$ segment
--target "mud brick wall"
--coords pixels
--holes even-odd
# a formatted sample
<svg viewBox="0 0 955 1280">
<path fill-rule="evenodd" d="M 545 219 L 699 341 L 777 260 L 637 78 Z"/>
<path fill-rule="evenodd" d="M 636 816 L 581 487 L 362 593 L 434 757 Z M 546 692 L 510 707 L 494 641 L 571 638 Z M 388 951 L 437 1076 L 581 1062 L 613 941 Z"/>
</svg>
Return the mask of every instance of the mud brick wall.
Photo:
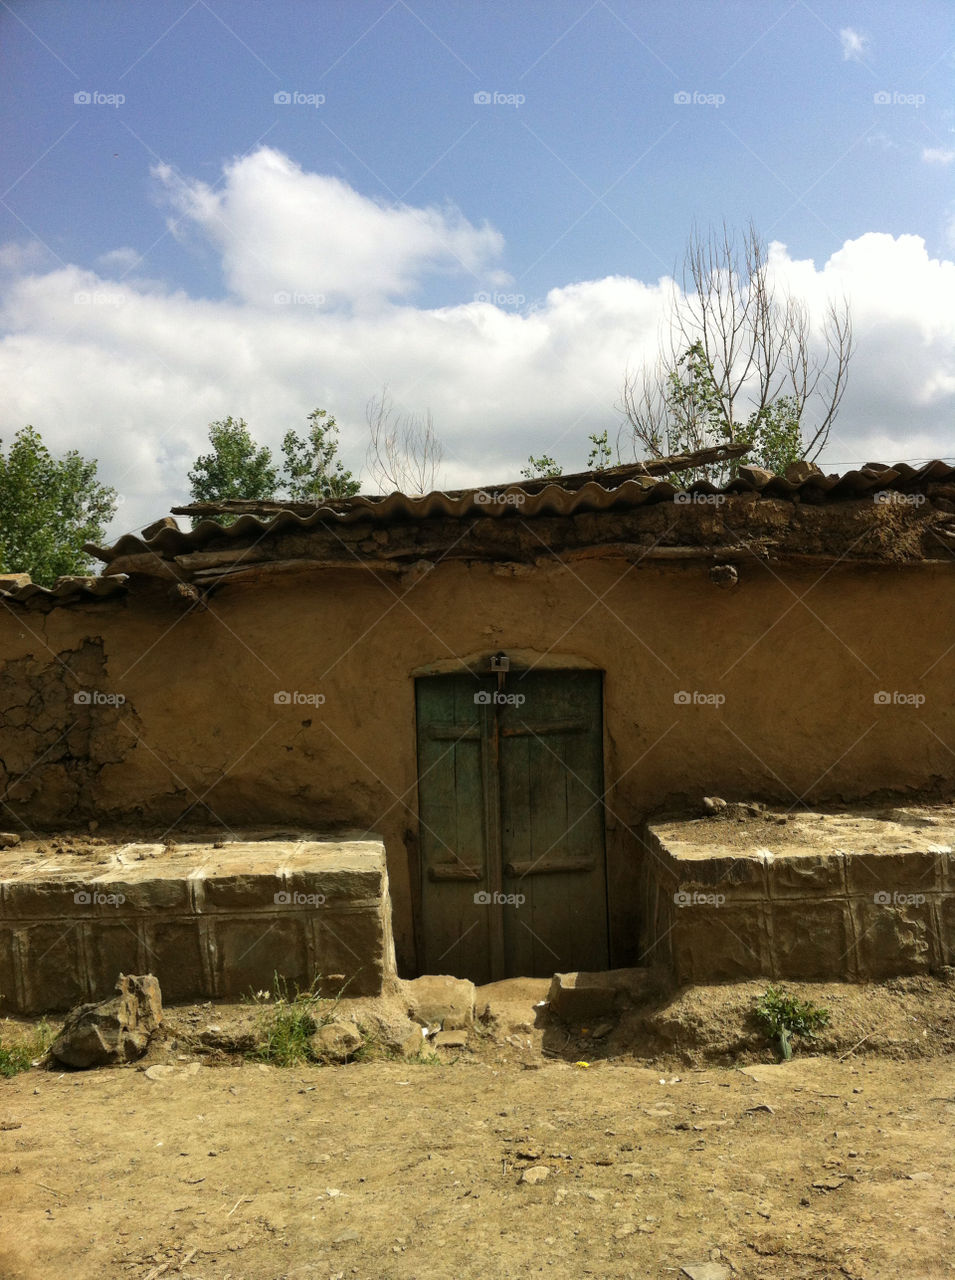
<svg viewBox="0 0 955 1280">
<path fill-rule="evenodd" d="M 111 995 L 119 973 L 152 973 L 158 978 L 164 1001 L 171 1003 L 219 997 L 237 999 L 259 990 L 272 990 L 276 973 L 291 988 L 307 988 L 317 977 L 322 994 L 376 995 L 395 970 L 384 849 L 380 842 L 365 841 L 330 847 L 309 857 L 320 845 L 301 846 L 293 858 L 283 849 L 258 848 L 243 858 L 226 849 L 209 863 L 210 851 L 181 845 L 175 858 L 153 861 L 148 846 L 126 846 L 148 859 L 128 866 L 60 868 L 31 866 L 7 875 L 0 866 L 0 1013 L 55 1011 Z"/>
<path fill-rule="evenodd" d="M 928 844 L 922 849 L 868 853 L 830 849 L 771 857 L 742 856 L 737 851 L 682 859 L 651 824 L 643 830 L 641 963 L 667 964 L 679 982 L 737 981 L 760 977 L 775 979 L 864 981 L 927 972 L 955 963 L 955 859 L 948 847 Z"/>
</svg>

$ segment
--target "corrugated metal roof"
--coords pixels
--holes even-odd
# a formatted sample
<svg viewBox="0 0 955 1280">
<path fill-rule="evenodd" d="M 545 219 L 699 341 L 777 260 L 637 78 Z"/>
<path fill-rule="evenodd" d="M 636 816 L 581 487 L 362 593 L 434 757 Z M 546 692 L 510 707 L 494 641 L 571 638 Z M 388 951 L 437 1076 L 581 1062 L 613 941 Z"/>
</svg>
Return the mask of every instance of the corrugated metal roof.
<svg viewBox="0 0 955 1280">
<path fill-rule="evenodd" d="M 55 604 L 72 603 L 85 599 L 94 600 L 123 594 L 128 590 L 126 575 L 114 575 L 109 577 L 87 576 L 67 576 L 58 578 L 51 589 L 31 582 L 6 585 L 0 575 L 0 600 L 41 603 L 47 601 Z M 28 577 L 28 575 L 7 575 L 8 579 Z"/>
<path fill-rule="evenodd" d="M 363 521 L 381 525 L 441 518 L 460 519 L 481 517 L 500 519 L 563 516 L 628 509 L 647 504 L 679 500 L 681 495 L 758 493 L 760 498 L 793 499 L 823 503 L 856 500 L 881 490 L 905 493 L 925 492 L 928 486 L 955 482 L 955 466 L 936 459 L 916 469 L 905 463 L 871 463 L 842 475 L 809 474 L 799 480 L 777 475 L 770 478 L 756 468 L 743 468 L 739 476 L 720 488 L 702 480 L 684 488 L 640 474 L 615 475 L 616 484 L 604 484 L 596 477 L 570 489 L 559 479 L 541 486 L 541 482 L 487 486 L 452 494 L 438 491 L 414 498 L 397 492 L 385 497 L 360 495 L 332 506 L 318 506 L 307 516 L 284 510 L 266 520 L 245 514 L 226 528 L 210 518 L 191 530 L 182 530 L 171 520 L 150 528 L 143 536 L 125 535 L 109 548 L 89 547 L 85 549 L 107 564 L 117 558 L 151 552 L 165 559 L 203 548 L 214 541 L 221 546 L 229 542 L 257 541 L 286 530 L 306 530 L 322 525 L 339 526 Z"/>
</svg>

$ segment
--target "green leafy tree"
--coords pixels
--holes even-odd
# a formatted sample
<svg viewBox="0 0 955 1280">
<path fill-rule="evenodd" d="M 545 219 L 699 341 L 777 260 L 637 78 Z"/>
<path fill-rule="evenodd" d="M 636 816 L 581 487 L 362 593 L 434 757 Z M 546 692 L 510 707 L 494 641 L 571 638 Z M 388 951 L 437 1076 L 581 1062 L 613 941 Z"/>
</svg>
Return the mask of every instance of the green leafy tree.
<svg viewBox="0 0 955 1280">
<path fill-rule="evenodd" d="M 234 419 L 230 416 L 210 424 L 209 439 L 213 447 L 210 453 L 199 457 L 188 474 L 193 502 L 211 502 L 233 499 L 269 500 L 275 497 L 280 472 L 273 464 L 271 450 L 254 442 L 244 418 Z M 224 515 L 216 517 L 221 523 L 230 524 L 235 517 Z M 202 517 L 196 517 L 192 523 L 198 524 Z"/>
<path fill-rule="evenodd" d="M 634 456 L 656 458 L 719 445 L 749 443 L 752 449 L 746 461 L 777 471 L 799 458 L 815 460 L 824 449 L 846 388 L 853 346 L 851 316 L 847 301 L 832 301 L 815 322 L 804 302 L 792 294 L 771 267 L 768 248 L 751 224 L 740 238 L 725 225 L 720 229 L 691 235 L 668 315 L 669 334 L 657 363 L 625 376 L 621 408 L 633 437 Z M 739 460 L 682 474 L 684 481 L 703 478 L 721 482 L 737 473 Z"/>
<path fill-rule="evenodd" d="M 297 501 L 318 501 L 330 498 L 345 498 L 358 494 L 360 486 L 338 457 L 338 429 L 335 418 L 328 415 L 325 409 L 315 409 L 307 417 L 311 425 L 305 438 L 301 438 L 293 431 L 287 432 L 283 440 L 285 462 L 283 474 L 288 497 Z"/>
<path fill-rule="evenodd" d="M 524 478 L 531 480 L 546 478 L 557 478 L 563 474 L 563 469 L 550 455 L 542 455 L 536 458 L 531 455 L 528 459 L 528 466 L 522 469 L 521 473 Z"/>
<path fill-rule="evenodd" d="M 38 584 L 50 587 L 58 576 L 90 573 L 91 559 L 82 549 L 85 542 L 101 542 L 107 525 L 115 513 L 117 503 L 115 491 L 97 481 L 97 461 L 85 459 L 75 449 L 56 459 L 45 446 L 39 433 L 30 425 L 17 432 L 5 455 L 0 451 L 0 571 L 29 573 Z"/>
</svg>

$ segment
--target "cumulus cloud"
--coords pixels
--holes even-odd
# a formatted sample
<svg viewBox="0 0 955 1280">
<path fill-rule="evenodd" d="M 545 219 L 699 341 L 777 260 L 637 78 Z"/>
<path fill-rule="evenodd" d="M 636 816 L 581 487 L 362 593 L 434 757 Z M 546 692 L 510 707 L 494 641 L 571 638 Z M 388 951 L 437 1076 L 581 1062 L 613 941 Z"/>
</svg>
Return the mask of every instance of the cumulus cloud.
<svg viewBox="0 0 955 1280">
<path fill-rule="evenodd" d="M 385 204 L 365 197 L 336 176 L 305 172 L 285 155 L 266 147 L 227 165 L 223 181 L 216 190 L 201 181 L 182 177 L 164 163 L 152 170 L 175 213 L 168 225 L 179 235 L 199 229 L 219 251 L 227 285 L 236 296 L 251 304 L 271 305 L 279 295 L 298 295 L 324 299 L 323 305 L 376 301 L 409 294 L 429 273 L 463 274 L 479 281 L 503 251 L 503 237 L 486 223 L 474 227 L 454 206 L 420 208 L 400 203 Z"/>
<path fill-rule="evenodd" d="M 288 427 L 304 428 L 307 412 L 324 406 L 339 419 L 346 464 L 360 473 L 366 452 L 365 404 L 386 384 L 399 409 L 432 412 L 446 452 L 442 483 L 451 488 L 516 479 L 529 454 L 551 453 L 572 470 L 585 466 L 589 432 L 616 431 L 622 376 L 656 353 L 673 282 L 616 276 L 570 284 L 519 307 L 484 288 L 476 301 L 473 272 L 499 270 L 504 245 L 498 232 L 446 211 L 377 205 L 336 179 L 305 173 L 275 151 L 232 165 L 219 191 L 166 174 L 180 217 L 215 246 L 232 293 L 224 299 L 199 298 L 123 274 L 124 250 L 97 271 L 57 264 L 23 247 L 0 255 L 12 277 L 0 305 L 0 377 L 9 391 L 0 404 L 0 438 L 31 421 L 58 452 L 74 447 L 100 460 L 101 475 L 126 498 L 113 533 L 141 527 L 187 499 L 187 471 L 206 446 L 207 423 L 230 414 L 246 417 L 255 435 L 277 451 Z M 857 344 L 846 397 L 824 462 L 840 469 L 866 461 L 952 455 L 955 384 L 955 262 L 932 258 L 920 237 L 869 233 L 847 242 L 823 264 L 793 257 L 780 242 L 771 247 L 772 270 L 819 315 L 830 296 L 850 299 Z M 415 289 L 432 270 L 460 271 L 460 303 L 439 308 L 414 305 Z M 366 240 L 337 226 L 320 226 L 305 253 L 296 237 L 309 235 L 319 206 L 362 223 Z M 307 293 L 337 298 L 334 304 L 275 305 L 274 292 Z M 268 200 L 244 180 L 251 172 L 275 182 Z M 319 243 L 332 255 L 328 262 L 311 261 Z M 348 269 L 330 251 L 334 241 L 347 256 Z"/>
<path fill-rule="evenodd" d="M 949 166 L 955 159 L 955 149 L 943 148 L 942 147 L 930 148 L 927 147 L 922 149 L 921 157 L 924 162 L 944 166 Z"/>
<path fill-rule="evenodd" d="M 848 27 L 840 29 L 839 35 L 844 61 L 864 61 L 869 49 L 869 38 L 852 28 Z"/>
</svg>

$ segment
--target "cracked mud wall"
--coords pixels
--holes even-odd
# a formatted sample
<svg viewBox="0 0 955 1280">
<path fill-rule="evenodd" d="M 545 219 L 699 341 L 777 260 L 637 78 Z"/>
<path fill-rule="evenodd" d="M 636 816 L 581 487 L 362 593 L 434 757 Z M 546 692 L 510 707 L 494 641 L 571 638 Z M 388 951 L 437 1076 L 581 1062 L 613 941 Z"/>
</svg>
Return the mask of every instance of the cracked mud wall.
<svg viewBox="0 0 955 1280">
<path fill-rule="evenodd" d="M 217 829 L 258 823 L 377 831 L 387 843 L 398 960 L 405 972 L 414 965 L 412 918 L 417 792 L 413 673 L 472 654 L 522 650 L 534 661 L 588 663 L 605 671 L 605 770 L 612 941 L 615 962 L 631 961 L 636 943 L 636 830 L 647 814 L 716 794 L 798 804 L 949 787 L 955 778 L 955 718 L 950 691 L 955 681 L 955 595 L 947 568 L 796 568 L 742 564 L 737 587 L 720 589 L 703 565 L 639 569 L 617 559 L 541 567 L 443 563 L 409 588 L 362 571 L 301 574 L 214 593 L 205 609 L 148 594 L 136 584 L 126 598 L 36 613 L 0 611 L 0 755 L 5 771 L 2 827 L 83 825 L 93 818 L 105 829 Z M 123 704 L 73 702 L 79 686 L 126 698 Z M 878 703 L 879 692 L 925 699 Z"/>
</svg>

